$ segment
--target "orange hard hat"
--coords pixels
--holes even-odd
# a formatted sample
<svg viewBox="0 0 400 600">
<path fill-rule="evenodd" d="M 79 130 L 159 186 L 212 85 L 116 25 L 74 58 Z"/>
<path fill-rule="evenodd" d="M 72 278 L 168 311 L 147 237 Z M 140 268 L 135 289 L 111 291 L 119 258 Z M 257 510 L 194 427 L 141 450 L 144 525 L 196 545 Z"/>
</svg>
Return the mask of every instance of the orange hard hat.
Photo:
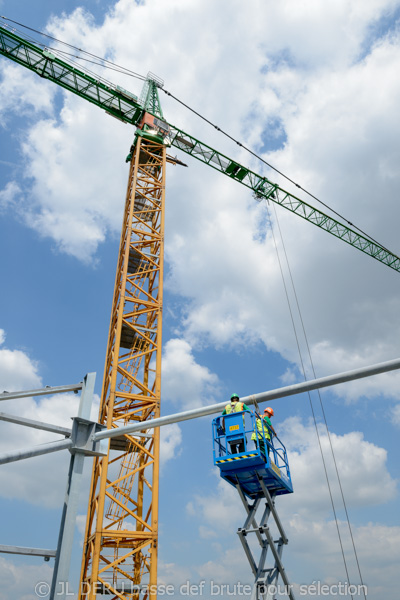
<svg viewBox="0 0 400 600">
<path fill-rule="evenodd" d="M 274 412 L 272 408 L 271 407 L 267 407 L 264 411 L 264 413 L 268 413 L 271 415 L 269 416 L 274 416 Z"/>
</svg>

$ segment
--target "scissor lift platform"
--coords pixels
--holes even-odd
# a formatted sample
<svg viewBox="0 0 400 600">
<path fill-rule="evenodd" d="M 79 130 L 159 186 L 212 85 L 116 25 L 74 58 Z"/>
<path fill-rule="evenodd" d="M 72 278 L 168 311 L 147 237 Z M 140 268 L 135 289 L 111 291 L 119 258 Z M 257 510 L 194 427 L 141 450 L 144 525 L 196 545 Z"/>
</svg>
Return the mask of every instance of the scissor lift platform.
<svg viewBox="0 0 400 600">
<path fill-rule="evenodd" d="M 272 600 L 275 596 L 276 584 L 280 575 L 284 585 L 285 594 L 291 600 L 295 600 L 294 595 L 282 562 L 283 547 L 288 541 L 275 507 L 275 496 L 292 493 L 293 490 L 285 447 L 277 437 L 273 438 L 272 433 L 257 427 L 256 419 L 261 417 L 248 411 L 242 411 L 219 417 L 213 420 L 213 441 L 214 463 L 220 470 L 221 477 L 237 489 L 246 512 L 246 519 L 244 525 L 237 532 L 254 577 L 254 583 L 251 600 Z M 255 535 L 261 549 L 258 560 L 248 541 L 248 535 Z M 268 521 L 271 516 L 279 533 L 279 539 L 274 540 Z M 274 561 L 274 566 L 266 567 L 266 561 L 269 549 Z M 256 513 L 263 505 L 265 500 L 260 522 Z M 251 436 L 255 431 L 256 439 L 252 441 Z"/>
<path fill-rule="evenodd" d="M 270 493 L 276 496 L 293 492 L 288 461 L 285 447 L 279 438 L 271 436 L 268 440 L 268 433 L 264 430 L 261 438 L 251 441 L 251 436 L 256 429 L 256 416 L 248 411 L 241 411 L 213 419 L 214 464 L 219 467 L 221 476 L 232 485 L 235 486 L 239 483 L 242 490 L 249 498 L 255 498 L 262 492 L 260 480 L 262 480 Z M 232 451 L 239 448 L 244 451 L 238 452 Z"/>
</svg>

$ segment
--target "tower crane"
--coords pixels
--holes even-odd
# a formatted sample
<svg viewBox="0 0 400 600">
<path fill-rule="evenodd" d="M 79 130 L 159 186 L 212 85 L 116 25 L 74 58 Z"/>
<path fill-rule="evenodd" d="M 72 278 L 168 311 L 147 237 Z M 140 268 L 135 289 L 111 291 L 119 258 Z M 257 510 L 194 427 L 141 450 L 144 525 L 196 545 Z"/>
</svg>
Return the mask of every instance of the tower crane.
<svg viewBox="0 0 400 600">
<path fill-rule="evenodd" d="M 250 189 L 257 198 L 274 202 L 395 270 L 400 272 L 400 258 L 376 242 L 317 209 L 263 176 L 256 173 L 165 120 L 159 97 L 164 83 L 153 74 L 148 75 L 140 98 L 126 90 L 69 63 L 57 55 L 57 51 L 28 40 L 5 23 L 0 28 L 0 54 L 103 109 L 112 116 L 137 128 L 128 158 L 130 164 L 107 347 L 99 416 L 99 422 L 112 429 L 135 421 L 144 425 L 140 435 L 124 435 L 112 442 L 107 456 L 94 458 L 90 488 L 80 581 L 79 600 L 92 600 L 103 594 L 124 600 L 139 598 L 139 592 L 124 591 L 124 583 L 147 587 L 142 598 L 156 598 L 158 525 L 159 451 L 159 429 L 147 430 L 146 421 L 160 416 L 161 364 L 161 333 L 163 289 L 164 221 L 166 162 L 180 162 L 166 154 L 167 147 L 173 146 Z"/>
</svg>

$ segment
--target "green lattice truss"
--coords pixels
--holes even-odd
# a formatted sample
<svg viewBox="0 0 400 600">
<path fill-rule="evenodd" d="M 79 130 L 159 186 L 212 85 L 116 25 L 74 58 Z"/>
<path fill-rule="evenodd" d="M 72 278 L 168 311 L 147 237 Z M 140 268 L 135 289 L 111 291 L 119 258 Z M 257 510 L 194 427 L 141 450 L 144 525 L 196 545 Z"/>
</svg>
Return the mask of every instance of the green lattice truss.
<svg viewBox="0 0 400 600">
<path fill-rule="evenodd" d="M 0 53 L 36 73 L 102 108 L 111 115 L 125 122 L 137 126 L 145 110 L 158 118 L 163 118 L 157 88 L 163 84 L 149 73 L 140 100 L 133 94 L 105 80 L 96 77 L 63 61 L 53 53 L 17 35 L 5 27 L 0 26 Z M 365 253 L 395 270 L 400 272 L 400 258 L 381 246 L 342 223 L 330 217 L 262 176 L 257 174 L 169 123 L 168 141 L 175 147 L 226 175 L 251 189 L 257 198 L 269 199 Z"/>
</svg>

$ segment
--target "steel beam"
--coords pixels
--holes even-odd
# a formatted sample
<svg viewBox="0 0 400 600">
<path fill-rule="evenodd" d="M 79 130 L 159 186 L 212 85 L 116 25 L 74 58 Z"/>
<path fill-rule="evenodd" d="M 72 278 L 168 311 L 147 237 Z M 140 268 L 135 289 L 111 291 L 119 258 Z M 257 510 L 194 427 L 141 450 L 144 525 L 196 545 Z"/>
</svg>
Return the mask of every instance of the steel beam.
<svg viewBox="0 0 400 600">
<path fill-rule="evenodd" d="M 0 545 L 0 553 L 15 554 L 35 556 L 41 556 L 47 559 L 56 556 L 56 550 L 43 549 L 37 548 L 25 547 L 5 545 Z"/>
<path fill-rule="evenodd" d="M 72 391 L 76 393 L 82 389 L 82 381 L 81 383 L 70 385 L 53 387 L 47 386 L 44 388 L 24 391 L 12 392 L 6 392 L 0 393 L 0 400 L 6 400 L 37 396 L 56 394 L 70 392 Z"/>
<path fill-rule="evenodd" d="M 21 449 L 14 451 L 3 453 L 0 456 L 0 465 L 18 461 L 24 459 L 51 453 L 70 448 L 73 444 L 70 439 L 63 440 L 49 443 L 29 448 Z"/>
<path fill-rule="evenodd" d="M 331 386 L 399 369 L 400 367 L 400 358 L 357 369 L 304 382 L 240 398 L 241 401 L 247 404 L 247 405 L 281 398 Z M 93 439 L 97 440 L 114 437 L 146 429 L 161 427 L 170 424 L 218 413 L 222 411 L 226 405 L 226 401 L 219 403 L 166 416 L 134 424 L 96 433 Z"/>
<path fill-rule="evenodd" d="M 29 427 L 54 433 L 62 435 L 66 437 L 71 437 L 72 429 L 50 424 L 42 422 L 0 412 L 0 420 Z"/>
</svg>

